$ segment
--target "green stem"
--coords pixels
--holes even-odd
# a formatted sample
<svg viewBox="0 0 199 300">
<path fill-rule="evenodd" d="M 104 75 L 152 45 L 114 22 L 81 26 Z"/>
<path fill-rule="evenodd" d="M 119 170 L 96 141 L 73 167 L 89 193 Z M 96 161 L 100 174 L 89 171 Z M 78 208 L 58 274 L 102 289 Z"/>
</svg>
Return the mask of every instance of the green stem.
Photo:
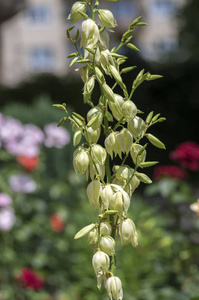
<svg viewBox="0 0 199 300">
<path fill-rule="evenodd" d="M 122 117 L 118 122 L 113 129 L 113 131 L 117 131 L 116 130 L 120 125 L 124 119 L 124 117 Z"/>
</svg>

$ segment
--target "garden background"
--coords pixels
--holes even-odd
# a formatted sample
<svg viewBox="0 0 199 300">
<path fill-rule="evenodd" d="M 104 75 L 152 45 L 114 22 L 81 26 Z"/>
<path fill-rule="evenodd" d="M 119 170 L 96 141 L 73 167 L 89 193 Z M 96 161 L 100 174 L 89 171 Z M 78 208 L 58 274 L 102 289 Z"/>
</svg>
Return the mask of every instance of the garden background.
<svg viewBox="0 0 199 300">
<path fill-rule="evenodd" d="M 82 83 L 77 76 L 67 75 L 59 77 L 49 73 L 39 73 L 14 86 L 9 86 L 5 84 L 0 86 L 0 132 L 1 136 L 0 161 L 0 245 L 1 252 L 0 265 L 0 300 L 33 300 L 107 299 L 105 294 L 97 290 L 91 263 L 92 250 L 85 242 L 73 240 L 75 233 L 94 218 L 86 196 L 84 178 L 76 175 L 72 165 L 72 132 L 68 123 L 62 127 L 57 128 L 58 120 L 64 116 L 63 112 L 52 107 L 52 104 L 66 102 L 69 109 L 85 115 L 87 110 L 82 104 Z M 199 217 L 189 208 L 199 197 L 198 183 L 199 175 L 199 142 L 198 133 L 199 97 L 199 76 L 198 41 L 199 21 L 197 17 L 197 0 L 188 2 L 176 17 L 181 24 L 178 36 L 178 48 L 165 54 L 167 59 L 154 62 L 147 61 L 139 54 L 126 51 L 125 55 L 129 56 L 128 65 L 137 65 L 133 75 L 143 68 L 153 74 L 163 74 L 163 79 L 145 84 L 134 93 L 140 108 L 149 113 L 152 109 L 168 119 L 154 128 L 153 134 L 166 144 L 167 151 L 150 149 L 148 156 L 149 161 L 155 159 L 159 161 L 159 167 L 150 169 L 147 174 L 155 181 L 149 186 L 140 185 L 134 197 L 130 214 L 137 224 L 140 238 L 139 247 L 133 250 L 131 246 L 118 249 L 119 260 L 118 273 L 124 284 L 125 300 L 144 300 L 199 299 Z M 97 89 L 94 96 L 98 97 Z M 179 60 L 180 55 L 185 58 Z M 128 87 L 128 74 L 126 78 Z"/>
</svg>

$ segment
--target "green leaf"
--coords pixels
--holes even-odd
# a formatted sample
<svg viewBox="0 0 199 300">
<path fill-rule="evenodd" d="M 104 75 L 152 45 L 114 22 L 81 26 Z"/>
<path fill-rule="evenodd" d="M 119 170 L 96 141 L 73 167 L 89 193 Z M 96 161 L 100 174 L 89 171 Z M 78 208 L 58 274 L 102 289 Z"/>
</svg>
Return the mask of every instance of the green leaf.
<svg viewBox="0 0 199 300">
<path fill-rule="evenodd" d="M 62 126 L 68 119 L 69 118 L 66 117 L 62 118 L 59 122 L 57 126 L 58 127 Z"/>
<path fill-rule="evenodd" d="M 157 138 L 153 135 L 151 134 L 146 134 L 146 136 L 151 143 L 158 148 L 162 149 L 166 149 L 165 145 Z"/>
<path fill-rule="evenodd" d="M 82 137 L 82 133 L 81 130 L 78 130 L 74 133 L 73 138 L 73 145 L 74 147 L 78 145 L 80 142 Z"/>
<path fill-rule="evenodd" d="M 91 127 L 93 124 L 98 118 L 100 114 L 101 113 L 97 113 L 94 117 L 90 119 L 91 120 L 87 123 L 87 127 Z"/>
<path fill-rule="evenodd" d="M 125 44 L 128 46 L 126 47 L 130 47 L 129 48 L 138 52 L 140 52 L 140 50 L 134 45 L 130 43 Z"/>
<path fill-rule="evenodd" d="M 85 120 L 82 116 L 75 112 L 73 112 L 73 116 L 74 115 L 78 118 L 83 121 L 85 121 Z"/>
<path fill-rule="evenodd" d="M 105 211 L 105 214 L 108 215 L 112 215 L 118 213 L 118 211 L 116 210 L 109 210 Z"/>
<path fill-rule="evenodd" d="M 69 68 L 73 66 L 77 61 L 79 58 L 80 57 L 75 57 L 71 62 L 69 66 Z"/>
<path fill-rule="evenodd" d="M 140 173 L 136 172 L 135 174 L 138 179 L 143 182 L 147 184 L 151 184 L 152 182 L 152 181 L 146 174 L 142 173 Z"/>
<path fill-rule="evenodd" d="M 113 117 L 111 113 L 107 111 L 105 112 L 105 116 L 109 122 L 113 122 Z"/>
<path fill-rule="evenodd" d="M 150 167 L 159 163 L 158 161 L 147 161 L 149 162 L 144 162 L 139 165 L 139 167 L 143 168 L 148 167 Z"/>
<path fill-rule="evenodd" d="M 77 233 L 74 238 L 74 239 L 78 239 L 84 236 L 90 232 L 90 231 L 97 225 L 93 223 L 89 225 L 88 225 L 83 228 L 78 232 Z"/>
</svg>

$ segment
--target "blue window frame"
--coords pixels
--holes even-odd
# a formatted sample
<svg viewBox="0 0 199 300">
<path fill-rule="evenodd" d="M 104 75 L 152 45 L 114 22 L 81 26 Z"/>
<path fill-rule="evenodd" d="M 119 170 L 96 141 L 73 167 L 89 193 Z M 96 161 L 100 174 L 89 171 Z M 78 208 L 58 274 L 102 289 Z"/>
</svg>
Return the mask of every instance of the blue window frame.
<svg viewBox="0 0 199 300">
<path fill-rule="evenodd" d="M 170 16 L 172 17 L 176 12 L 176 7 L 175 3 L 169 0 L 156 0 L 155 2 L 149 5 L 149 13 L 154 16 L 160 17 L 165 16 Z"/>
<path fill-rule="evenodd" d="M 36 48 L 32 50 L 31 49 L 29 56 L 29 66 L 32 72 L 49 72 L 53 70 L 54 64 L 54 54 L 52 50 L 47 48 Z"/>
<path fill-rule="evenodd" d="M 46 24 L 50 22 L 51 18 L 51 13 L 50 8 L 49 6 L 39 5 L 40 6 L 35 6 L 31 7 L 26 10 L 26 18 L 29 24 Z"/>
</svg>

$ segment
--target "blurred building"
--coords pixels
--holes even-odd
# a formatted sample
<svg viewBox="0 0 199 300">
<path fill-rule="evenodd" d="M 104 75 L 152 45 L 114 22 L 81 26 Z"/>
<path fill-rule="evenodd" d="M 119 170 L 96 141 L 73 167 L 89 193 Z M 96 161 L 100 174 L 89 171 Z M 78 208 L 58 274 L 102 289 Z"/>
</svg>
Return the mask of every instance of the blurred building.
<svg viewBox="0 0 199 300">
<path fill-rule="evenodd" d="M 14 85 L 34 74 L 44 72 L 50 72 L 58 75 L 62 75 L 66 73 L 66 62 L 67 50 L 65 6 L 63 0 L 26 0 L 26 9 L 21 12 L 11 19 L 3 23 L 1 30 L 2 34 L 1 49 L 1 83 L 8 85 Z"/>
<path fill-rule="evenodd" d="M 65 5 L 63 0 L 26 0 L 26 9 L 8 21 L 3 24 L 1 30 L 2 34 L 1 83 L 8 85 L 14 85 L 34 74 L 49 72 L 59 76 L 67 73 L 67 65 L 66 56 L 70 53 L 71 43 L 67 45 L 66 30 L 66 17 L 67 15 Z M 174 51 L 178 46 L 177 39 L 178 27 L 178 23 L 175 17 L 179 9 L 187 0 L 124 0 L 113 3 L 113 2 L 102 1 L 102 5 L 112 10 L 119 25 L 116 30 L 121 34 L 128 29 L 129 24 L 136 18 L 141 15 L 143 16 L 142 21 L 147 22 L 149 26 L 143 27 L 136 32 L 135 39 L 136 44 L 141 50 L 141 54 L 145 59 L 153 61 L 165 61 L 168 53 Z"/>
</svg>

